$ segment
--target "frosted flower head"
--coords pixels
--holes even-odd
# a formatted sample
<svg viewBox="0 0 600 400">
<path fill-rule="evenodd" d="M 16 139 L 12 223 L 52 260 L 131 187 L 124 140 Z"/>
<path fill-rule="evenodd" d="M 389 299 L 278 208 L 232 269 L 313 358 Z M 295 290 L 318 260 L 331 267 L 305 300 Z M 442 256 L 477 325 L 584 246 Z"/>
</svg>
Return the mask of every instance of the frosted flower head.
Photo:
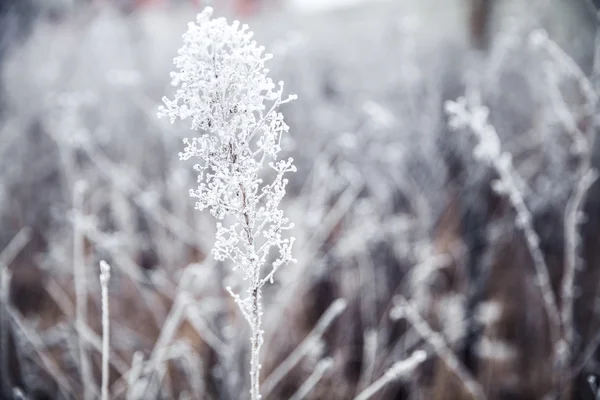
<svg viewBox="0 0 600 400">
<path fill-rule="evenodd" d="M 191 129 L 224 135 L 231 135 L 235 133 L 226 127 L 234 125 L 244 128 L 253 126 L 265 111 L 266 106 L 265 102 L 280 100 L 282 92 L 282 82 L 277 89 L 263 63 L 271 58 L 271 54 L 265 54 L 265 49 L 253 40 L 253 32 L 249 31 L 247 25 L 242 25 L 236 20 L 230 26 L 224 18 L 211 19 L 213 11 L 210 6 L 197 16 L 197 23 L 189 22 L 187 33 L 183 33 L 183 44 L 174 60 L 176 71 L 171 73 L 172 84 L 178 88 L 173 99 L 163 98 L 164 105 L 159 110 L 159 116 L 168 116 L 172 123 L 177 119 L 191 119 Z M 284 131 L 288 129 L 279 115 L 273 115 L 270 122 L 281 125 Z"/>
<path fill-rule="evenodd" d="M 211 19 L 213 8 L 207 7 L 188 28 L 183 37 L 183 44 L 174 60 L 176 70 L 171 73 L 172 83 L 177 89 L 173 99 L 163 98 L 164 105 L 159 108 L 159 116 L 168 116 L 172 123 L 178 120 L 189 121 L 190 127 L 201 134 L 196 137 L 184 140 L 185 150 L 179 155 L 182 160 L 197 159 L 198 187 L 190 191 L 190 196 L 196 199 L 196 209 L 207 209 L 218 220 L 216 238 L 213 254 L 216 260 L 232 260 L 234 270 L 241 270 L 245 279 L 251 279 L 256 286 L 270 280 L 275 269 L 292 260 L 291 249 L 294 240 L 283 235 L 293 227 L 279 208 L 288 182 L 284 175 L 295 170 L 292 159 L 279 160 L 282 134 L 289 130 L 278 107 L 296 97 L 282 98 L 283 81 L 276 87 L 263 64 L 272 57 L 252 39 L 253 33 L 236 21 L 230 24 L 223 18 Z M 259 280 L 262 265 L 271 264 L 272 272 Z M 272 248 L 278 249 L 278 258 L 271 262 Z"/>
</svg>

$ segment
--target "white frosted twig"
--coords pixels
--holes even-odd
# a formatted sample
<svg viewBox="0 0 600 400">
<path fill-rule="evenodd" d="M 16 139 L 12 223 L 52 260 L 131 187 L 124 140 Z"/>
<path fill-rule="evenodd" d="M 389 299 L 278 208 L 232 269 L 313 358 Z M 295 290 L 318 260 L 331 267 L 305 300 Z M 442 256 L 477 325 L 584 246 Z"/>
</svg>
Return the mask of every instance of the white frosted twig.
<svg viewBox="0 0 600 400">
<path fill-rule="evenodd" d="M 547 70 L 549 96 L 553 107 L 553 111 L 557 116 L 559 120 L 573 141 L 572 151 L 579 156 L 589 152 L 588 143 L 589 145 L 588 139 L 578 126 L 578 121 L 575 115 L 569 108 L 561 94 L 558 81 L 551 69 Z"/>
<path fill-rule="evenodd" d="M 84 234 L 81 220 L 83 207 L 83 198 L 86 188 L 86 183 L 83 181 L 78 181 L 74 184 L 73 191 L 73 268 L 76 303 L 76 325 L 78 333 L 78 339 L 79 363 L 83 395 L 85 400 L 94 400 L 94 390 L 91 366 L 88 358 L 86 342 L 81 333 L 87 324 L 87 304 L 88 298 L 86 270 L 84 248 Z"/>
<path fill-rule="evenodd" d="M 315 367 L 314 371 L 311 374 L 295 393 L 291 396 L 289 400 L 302 400 L 308 396 L 325 374 L 333 365 L 333 360 L 329 357 L 319 361 Z"/>
<path fill-rule="evenodd" d="M 73 305 L 67 294 L 61 286 L 54 279 L 50 279 L 46 285 L 46 290 L 66 317 L 73 318 Z M 93 347 L 93 349 L 102 354 L 103 346 L 102 337 L 86 325 L 82 331 L 77 332 L 82 335 L 86 342 Z M 121 374 L 125 374 L 129 370 L 129 366 L 118 353 L 113 351 L 108 362 Z"/>
<path fill-rule="evenodd" d="M 574 369 L 574 371 L 579 372 L 588 362 L 594 355 L 598 346 L 600 345 L 600 328 L 588 342 L 584 349 L 580 353 L 580 359 Z M 596 29 L 594 60 L 592 74 L 592 83 L 597 93 L 600 93 L 600 27 Z M 589 132 L 593 132 L 600 125 L 600 120 L 597 115 L 592 121 Z M 600 13 L 596 13 L 596 17 L 597 21 L 600 21 Z M 590 2 L 590 6 L 595 13 L 596 11 L 593 5 Z M 595 135 L 594 140 L 596 141 L 600 139 Z M 594 311 L 597 312 L 597 307 L 594 307 Z M 598 392 L 598 396 L 600 396 L 600 392 Z"/>
<path fill-rule="evenodd" d="M 575 335 L 573 316 L 575 275 L 578 265 L 579 228 L 583 218 L 583 211 L 584 201 L 589 189 L 597 178 L 597 173 L 591 169 L 591 157 L 592 133 L 595 126 L 595 121 L 590 122 L 588 132 L 582 132 L 578 126 L 577 116 L 570 111 L 561 94 L 559 85 L 561 76 L 556 76 L 560 73 L 576 80 L 584 99 L 585 113 L 582 117 L 593 116 L 598 103 L 598 94 L 593 83 L 570 56 L 563 51 L 558 44 L 548 38 L 547 33 L 542 30 L 535 30 L 530 36 L 530 40 L 533 45 L 545 49 L 559 67 L 558 71 L 552 68 L 555 64 L 550 65 L 547 69 L 547 74 L 549 78 L 549 87 L 553 108 L 562 124 L 573 139 L 574 147 L 579 158 L 579 164 L 576 171 L 577 183 L 567 204 L 564 216 L 564 242 L 565 246 L 564 269 L 561 287 L 561 306 L 560 315 L 563 328 L 563 341 L 555 348 L 555 356 L 562 367 L 570 366 L 572 362 L 572 348 Z M 597 48 L 594 55 L 594 69 L 598 68 Z M 597 43 L 599 37 L 597 32 L 595 40 Z"/>
<path fill-rule="evenodd" d="M 126 399 L 131 400 L 136 400 L 140 397 L 138 393 L 142 385 L 139 385 L 144 363 L 144 357 L 142 352 L 138 351 L 133 354 L 130 370 L 127 375 L 127 390 Z"/>
<path fill-rule="evenodd" d="M 103 348 L 103 338 L 88 326 L 86 325 L 81 333 L 87 343 L 93 347 L 98 353 L 102 354 Z M 121 358 L 117 352 L 111 351 L 109 359 L 109 363 L 121 374 L 126 372 L 129 368 L 128 364 Z"/>
<path fill-rule="evenodd" d="M 445 107 L 448 114 L 450 127 L 456 129 L 468 127 L 474 134 L 478 142 L 474 150 L 475 157 L 495 170 L 499 178 L 493 184 L 493 189 L 497 192 L 506 196 L 516 212 L 516 225 L 523 231 L 526 244 L 532 259 L 541 293 L 545 310 L 550 321 L 550 332 L 553 343 L 558 343 L 560 335 L 561 319 L 555 296 L 552 289 L 548 266 L 539 245 L 539 238 L 533 226 L 532 217 L 528 209 L 523 196 L 517 185 L 518 175 L 513 166 L 510 154 L 502 152 L 500 139 L 495 129 L 488 121 L 489 109 L 484 106 L 467 104 L 466 97 L 460 97 L 455 101 L 447 101 Z"/>
<path fill-rule="evenodd" d="M 31 237 L 31 230 L 29 227 L 25 227 L 18 232 L 4 249 L 0 253 L 0 268 L 4 268 L 9 266 L 16 257 L 27 244 Z"/>
<path fill-rule="evenodd" d="M 30 343 L 38 358 L 35 362 L 42 367 L 57 384 L 57 386 L 63 398 L 71 398 L 75 397 L 75 392 L 65 377 L 60 373 L 60 369 L 56 362 L 45 353 L 46 348 L 43 341 L 36 332 L 25 325 L 22 320 L 17 311 L 12 308 L 9 304 L 5 304 L 5 309 L 18 333 L 19 337 L 23 338 Z M 2 277 L 6 283 L 10 281 L 10 271 L 4 268 Z"/>
<path fill-rule="evenodd" d="M 21 389 L 17 387 L 13 387 L 12 389 L 12 393 L 15 400 L 30 400 L 30 397 L 26 396 Z"/>
<path fill-rule="evenodd" d="M 184 317 L 186 308 L 188 303 L 187 299 L 181 296 L 177 296 L 164 323 L 147 362 L 143 364 L 143 367 L 141 371 L 134 370 L 132 365 L 132 369 L 128 375 L 128 398 L 136 399 L 137 393 L 146 393 L 150 390 L 155 374 L 161 375 L 161 371 L 168 351 L 168 347 L 173 340 Z M 130 378 L 133 371 L 140 377 L 136 381 Z M 114 391 L 116 396 L 123 388 Z"/>
<path fill-rule="evenodd" d="M 593 336 L 588 340 L 584 349 L 580 351 L 579 359 L 573 368 L 573 371 L 577 373 L 585 367 L 595 354 L 597 349 L 600 344 L 600 329 L 596 329 Z M 597 307 L 593 310 L 597 313 Z"/>
<path fill-rule="evenodd" d="M 60 309 L 63 314 L 67 317 L 72 319 L 74 316 L 74 304 L 72 300 L 63 288 L 59 285 L 55 279 L 49 279 L 46 285 L 46 289 L 48 293 Z"/>
<path fill-rule="evenodd" d="M 335 204 L 319 224 L 310 238 L 309 238 L 301 251 L 302 255 L 307 251 L 311 254 L 319 249 L 318 248 L 327 238 L 335 228 L 339 222 L 355 203 L 355 202 L 364 186 L 363 182 L 352 182 L 339 197 Z M 306 258 L 310 260 L 310 256 Z"/>
<path fill-rule="evenodd" d="M 390 313 L 391 319 L 398 319 L 405 318 L 413 327 L 422 338 L 432 346 L 435 352 L 446 365 L 459 379 L 467 391 L 477 400 L 482 400 L 486 398 L 485 394 L 481 386 L 459 360 L 450 348 L 441 334 L 434 331 L 429 325 L 421 316 L 413 304 L 402 297 L 395 297 L 395 306 Z"/>
<path fill-rule="evenodd" d="M 375 366 L 376 357 L 378 342 L 378 333 L 376 329 L 369 329 L 364 334 L 363 357 L 363 364 L 361 374 L 357 388 L 361 390 L 368 386 L 368 384 L 372 379 Z"/>
<path fill-rule="evenodd" d="M 0 265 L 0 348 L 2 360 L 0 365 L 2 374 L 1 377 L 3 386 L 11 387 L 12 385 L 9 372 L 9 332 L 11 331 L 10 326 L 7 307 L 9 302 L 9 286 L 11 277 L 9 269 Z"/>
<path fill-rule="evenodd" d="M 301 359 L 313 349 L 315 344 L 319 341 L 325 332 L 333 322 L 345 309 L 347 304 L 345 299 L 339 298 L 332 303 L 319 319 L 311 332 L 306 337 L 292 352 L 264 381 L 262 387 L 264 396 L 268 396 L 281 380 L 299 363 Z"/>
<path fill-rule="evenodd" d="M 31 228 L 25 227 L 18 232 L 17 234 L 0 253 L 0 348 L 2 360 L 0 365 L 2 373 L 1 377 L 4 385 L 10 385 L 8 357 L 8 345 L 9 323 L 6 306 L 7 307 L 9 300 L 9 290 L 10 272 L 7 268 L 29 241 L 31 236 Z"/>
<path fill-rule="evenodd" d="M 184 290 L 184 286 L 189 283 L 185 272 L 181 277 L 177 288 L 174 302 L 167 317 L 162 325 L 162 329 L 150 355 L 149 360 L 144 364 L 140 358 L 141 354 L 135 354 L 130 371 L 126 375 L 128 383 L 127 399 L 137 399 L 152 382 L 153 376 L 157 369 L 160 376 L 161 363 L 167 360 L 168 348 L 175 337 L 178 329 L 183 320 L 187 319 L 204 341 L 208 345 L 218 354 L 224 357 L 229 351 L 221 339 L 214 334 L 200 316 L 200 307 L 194 303 L 189 294 Z M 118 397 L 125 389 L 123 383 L 119 381 L 119 387 L 114 390 L 114 396 Z"/>
<path fill-rule="evenodd" d="M 200 315 L 200 308 L 194 303 L 190 302 L 187 308 L 186 314 L 186 318 L 203 339 L 215 352 L 221 356 L 225 356 L 229 351 L 225 344 L 209 327 Z"/>
<path fill-rule="evenodd" d="M 549 39 L 547 33 L 543 30 L 536 30 L 531 33 L 530 38 L 531 43 L 535 46 L 539 46 L 544 48 L 562 68 L 566 72 L 571 76 L 575 77 L 583 94 L 589 103 L 590 104 L 595 104 L 598 100 L 598 95 L 594 89 L 592 82 L 587 77 L 576 62 L 567 54 L 562 50 L 560 46 L 553 41 Z"/>
<path fill-rule="evenodd" d="M 110 279 L 110 265 L 103 260 L 100 263 L 100 280 L 101 286 L 102 308 L 102 374 L 101 397 L 102 400 L 108 400 L 109 396 L 108 388 L 109 382 L 109 370 L 110 348 L 110 329 L 109 306 L 108 283 Z"/>
<path fill-rule="evenodd" d="M 578 267 L 578 260 L 579 228 L 582 218 L 582 209 L 585 197 L 590 187 L 597 180 L 597 173 L 587 168 L 580 179 L 571 198 L 570 198 L 565 211 L 565 221 L 564 225 L 565 235 L 565 271 L 563 277 L 561 290 L 562 306 L 561 315 L 564 328 L 565 340 L 570 347 L 573 343 L 575 333 L 574 330 L 573 311 L 575 274 Z"/>
<path fill-rule="evenodd" d="M 287 282 L 287 290 L 280 291 L 276 294 L 276 298 L 275 302 L 279 304 L 290 304 L 294 295 L 302 280 L 300 278 L 310 263 L 314 262 L 318 248 L 350 209 L 358 197 L 364 185 L 361 182 L 357 187 L 355 182 L 346 188 L 335 204 L 322 219 L 312 236 L 304 243 L 298 253 L 304 256 L 299 260 L 299 264 L 295 269 L 296 277 Z M 275 320 L 280 319 L 285 311 L 285 307 L 281 307 L 271 311 L 272 316 Z M 313 188 L 317 195 L 327 190 L 320 191 Z M 305 196 L 310 200 L 318 196 Z M 312 206 L 307 206 L 307 208 L 315 208 Z"/>
<path fill-rule="evenodd" d="M 158 338 L 155 343 L 147 364 L 148 372 L 152 373 L 163 361 L 167 350 L 167 346 L 172 342 L 177 332 L 177 330 L 185 315 L 185 310 L 188 303 L 188 299 L 182 296 L 178 296 L 175 301 L 164 323 Z"/>
<path fill-rule="evenodd" d="M 198 391 L 202 392 L 202 388 L 204 385 L 203 379 L 201 374 L 202 368 L 200 368 L 193 356 L 194 352 L 194 348 L 189 343 L 184 340 L 178 340 L 166 346 L 164 350 L 162 362 L 168 362 L 176 359 L 180 359 L 187 363 L 185 373 L 190 384 L 194 391 Z M 163 384 L 158 389 L 158 393 L 163 393 L 169 398 L 173 398 L 173 391 L 171 379 L 166 373 L 166 368 L 159 368 L 156 372 L 155 381 Z M 148 385 L 142 393 L 145 399 L 149 396 Z M 145 379 L 150 379 L 150 376 L 146 376 Z M 150 385 L 154 382 L 151 381 L 147 383 Z"/>
<path fill-rule="evenodd" d="M 562 111 L 560 119 L 567 128 L 574 126 L 569 132 L 573 131 L 581 144 L 579 164 L 576 173 L 578 181 L 566 207 L 564 219 L 564 230 L 565 256 L 563 278 L 561 288 L 561 295 L 562 303 L 561 316 L 563 324 L 563 330 L 567 353 L 563 359 L 570 367 L 574 361 L 572 352 L 575 336 L 575 329 L 573 317 L 573 311 L 575 296 L 575 275 L 579 265 L 579 259 L 578 250 L 580 241 L 579 232 L 580 225 L 584 218 L 583 209 L 588 191 L 598 177 L 597 172 L 591 168 L 591 149 L 597 139 L 594 134 L 597 124 L 594 118 L 599 99 L 597 91 L 600 87 L 595 86 L 592 80 L 600 67 L 600 50 L 598 46 L 600 42 L 600 29 L 596 31 L 592 79 L 588 79 L 576 63 L 557 44 L 550 40 L 543 32 L 537 35 L 538 42 L 560 63 L 566 66 L 567 72 L 576 79 L 587 101 L 588 111 L 592 119 L 586 132 L 580 131 L 573 116 L 565 112 L 564 99 L 559 98 L 560 104 L 554 108 Z M 552 86 L 558 91 L 558 83 Z"/>
<path fill-rule="evenodd" d="M 92 162 L 97 166 L 100 173 L 126 196 L 131 199 L 150 216 L 153 220 L 190 246 L 204 252 L 206 250 L 200 246 L 201 241 L 198 238 L 198 233 L 193 230 L 187 223 L 161 206 L 160 202 L 152 203 L 143 200 L 142 194 L 144 193 L 144 183 L 136 175 L 130 174 L 124 176 L 117 163 L 116 165 L 98 146 L 92 147 L 91 139 L 84 141 L 82 147 L 86 152 Z"/>
<path fill-rule="evenodd" d="M 353 399 L 356 400 L 368 400 L 388 384 L 409 374 L 415 370 L 422 362 L 426 360 L 427 356 L 426 352 L 422 350 L 417 350 L 407 359 L 394 363 L 384 374 L 384 375 L 374 382 Z"/>
<path fill-rule="evenodd" d="M 206 383 L 204 377 L 204 366 L 201 358 L 196 356 L 194 349 L 187 343 L 181 343 L 183 350 L 179 356 L 187 364 L 184 371 L 190 386 L 191 391 L 194 393 L 194 399 L 201 399 L 206 391 Z"/>
</svg>

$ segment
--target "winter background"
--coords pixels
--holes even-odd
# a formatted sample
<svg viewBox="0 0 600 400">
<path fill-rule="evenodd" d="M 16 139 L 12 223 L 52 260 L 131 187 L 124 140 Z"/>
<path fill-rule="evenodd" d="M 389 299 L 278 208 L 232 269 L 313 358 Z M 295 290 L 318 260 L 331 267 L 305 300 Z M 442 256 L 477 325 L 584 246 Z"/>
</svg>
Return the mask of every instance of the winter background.
<svg viewBox="0 0 600 400">
<path fill-rule="evenodd" d="M 282 208 L 295 224 L 294 263 L 279 269 L 274 283 L 265 287 L 263 302 L 265 342 L 261 351 L 261 390 L 263 399 L 597 399 L 600 368 L 600 187 L 595 170 L 599 165 L 600 30 L 596 0 L 79 0 L 0 0 L 0 399 L 100 399 L 102 354 L 109 358 L 109 398 L 117 399 L 248 399 L 249 328 L 224 286 L 243 287 L 228 263 L 216 262 L 211 254 L 216 225 L 209 213 L 196 211 L 189 190 L 197 186 L 193 162 L 179 161 L 183 138 L 195 135 L 182 124 L 171 125 L 155 116 L 162 97 L 173 93 L 169 75 L 187 23 L 209 2 L 219 15 L 247 23 L 274 58 L 267 63 L 274 81 L 284 80 L 286 93 L 296 93 L 299 99 L 281 107 L 291 131 L 283 137 L 283 157 L 294 156 L 298 172 L 292 174 Z M 103 349 L 100 259 L 112 265 L 109 285 L 110 349 Z"/>
</svg>

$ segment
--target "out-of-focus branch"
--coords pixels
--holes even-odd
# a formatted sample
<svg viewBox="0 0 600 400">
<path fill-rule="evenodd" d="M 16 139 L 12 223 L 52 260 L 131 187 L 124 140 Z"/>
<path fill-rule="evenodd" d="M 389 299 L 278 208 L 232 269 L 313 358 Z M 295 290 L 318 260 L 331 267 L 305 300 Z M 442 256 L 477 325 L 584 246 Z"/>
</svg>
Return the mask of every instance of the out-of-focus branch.
<svg viewBox="0 0 600 400">
<path fill-rule="evenodd" d="M 396 306 L 391 312 L 390 316 L 394 319 L 406 318 L 406 319 L 423 339 L 432 346 L 435 352 L 452 372 L 459 378 L 467 392 L 476 400 L 481 400 L 486 399 L 483 389 L 470 372 L 464 366 L 450 348 L 441 334 L 434 331 L 429 325 L 421 316 L 413 304 L 404 298 L 400 296 L 395 299 Z"/>
</svg>

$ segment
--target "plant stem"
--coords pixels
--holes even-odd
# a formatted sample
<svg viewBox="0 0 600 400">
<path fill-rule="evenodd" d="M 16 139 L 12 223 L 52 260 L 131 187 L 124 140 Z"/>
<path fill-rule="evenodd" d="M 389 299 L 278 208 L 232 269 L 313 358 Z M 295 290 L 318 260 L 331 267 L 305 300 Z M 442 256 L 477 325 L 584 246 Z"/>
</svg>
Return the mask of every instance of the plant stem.
<svg viewBox="0 0 600 400">
<path fill-rule="evenodd" d="M 78 347 L 79 365 L 82 385 L 83 396 L 84 400 L 91 400 L 95 397 L 92 385 L 92 372 L 86 349 L 86 342 L 82 333 L 86 327 L 87 309 L 87 286 L 84 247 L 84 235 L 81 221 L 83 205 L 83 197 L 86 186 L 85 181 L 77 181 L 74 186 L 73 193 L 73 262 L 76 305 L 76 324 L 78 335 Z"/>
<path fill-rule="evenodd" d="M 110 336 L 109 300 L 108 287 L 108 282 L 110 278 L 110 265 L 104 261 L 100 261 L 100 265 L 101 271 L 100 275 L 102 306 L 102 329 L 103 333 L 102 338 L 102 373 L 101 396 L 101 400 L 109 400 L 109 394 L 108 389 L 109 383 L 109 368 L 110 346 L 109 338 Z"/>
<path fill-rule="evenodd" d="M 261 398 L 260 391 L 260 350 L 263 340 L 261 328 L 261 321 L 260 292 L 260 287 L 256 286 L 252 288 L 252 312 L 251 316 L 252 320 L 251 357 L 251 368 L 250 372 L 251 380 L 251 400 L 258 400 Z"/>
<path fill-rule="evenodd" d="M 260 390 L 260 350 L 263 341 L 263 337 L 261 328 L 262 322 L 262 313 L 260 300 L 261 294 L 261 290 L 260 267 L 252 265 L 251 269 L 253 273 L 251 291 L 251 308 L 250 323 L 252 332 L 251 341 L 251 356 L 250 367 L 251 389 L 250 387 L 251 400 L 257 400 L 261 399 Z M 240 183 L 240 188 L 242 199 L 242 206 L 243 220 L 245 225 L 244 228 L 249 247 L 254 248 L 250 216 L 247 210 L 247 197 L 246 188 Z M 234 164 L 236 159 L 233 147 L 230 142 L 230 150 Z M 254 264 L 254 259 L 250 261 Z"/>
</svg>

